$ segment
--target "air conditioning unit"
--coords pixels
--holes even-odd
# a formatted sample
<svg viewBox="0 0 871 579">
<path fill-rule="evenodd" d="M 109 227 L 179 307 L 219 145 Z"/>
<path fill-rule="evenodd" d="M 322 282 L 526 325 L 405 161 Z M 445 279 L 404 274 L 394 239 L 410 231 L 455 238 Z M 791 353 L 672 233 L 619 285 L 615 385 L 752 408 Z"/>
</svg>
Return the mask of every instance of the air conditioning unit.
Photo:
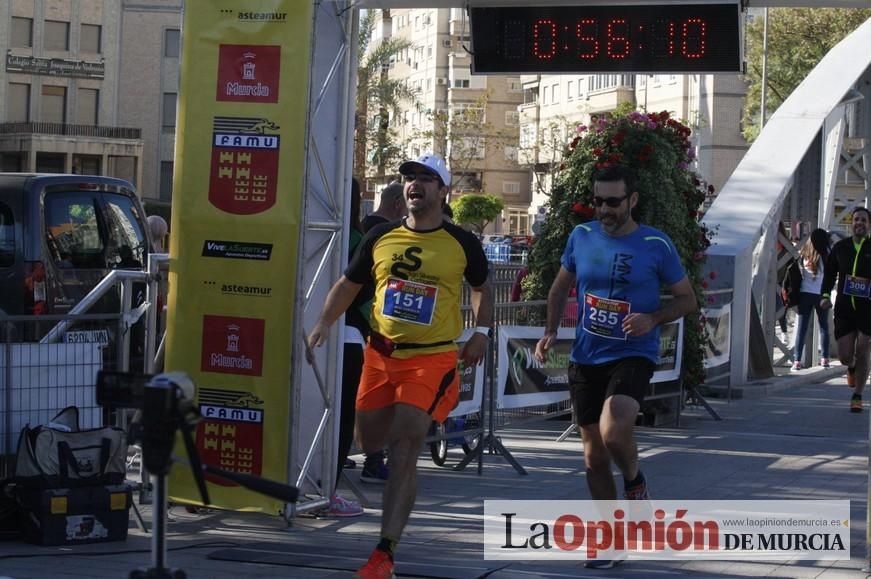
<svg viewBox="0 0 871 579">
<path fill-rule="evenodd" d="M 440 77 L 436 79 L 437 85 L 445 85 L 449 84 L 449 79 L 445 77 Z"/>
<path fill-rule="evenodd" d="M 443 39 L 442 42 L 442 46 L 446 48 L 451 48 L 452 44 L 452 41 L 449 39 Z"/>
</svg>

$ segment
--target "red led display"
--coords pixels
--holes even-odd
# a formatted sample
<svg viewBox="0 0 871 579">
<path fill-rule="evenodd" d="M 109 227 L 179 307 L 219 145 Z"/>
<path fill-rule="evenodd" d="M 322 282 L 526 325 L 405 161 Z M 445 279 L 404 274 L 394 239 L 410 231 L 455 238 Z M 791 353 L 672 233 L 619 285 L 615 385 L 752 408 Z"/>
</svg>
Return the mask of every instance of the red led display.
<svg viewBox="0 0 871 579">
<path fill-rule="evenodd" d="M 701 73 L 740 72 L 742 64 L 740 34 L 741 10 L 736 1 L 710 4 L 692 4 L 514 7 L 471 8 L 473 67 L 474 73 L 558 73 L 615 72 L 662 73 L 697 72 Z"/>
</svg>

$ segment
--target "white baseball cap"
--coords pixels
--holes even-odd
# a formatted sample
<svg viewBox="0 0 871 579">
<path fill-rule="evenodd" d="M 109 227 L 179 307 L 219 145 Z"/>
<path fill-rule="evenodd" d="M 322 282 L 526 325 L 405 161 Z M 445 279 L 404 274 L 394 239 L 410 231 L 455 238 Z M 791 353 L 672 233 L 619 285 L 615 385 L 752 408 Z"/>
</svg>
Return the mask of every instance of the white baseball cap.
<svg viewBox="0 0 871 579">
<path fill-rule="evenodd" d="M 416 160 L 411 160 L 403 162 L 399 167 L 399 173 L 403 175 L 412 173 L 415 168 L 421 167 L 439 176 L 444 186 L 450 186 L 451 182 L 451 176 L 449 171 L 447 170 L 445 160 L 440 156 L 433 154 L 424 154 Z"/>
</svg>

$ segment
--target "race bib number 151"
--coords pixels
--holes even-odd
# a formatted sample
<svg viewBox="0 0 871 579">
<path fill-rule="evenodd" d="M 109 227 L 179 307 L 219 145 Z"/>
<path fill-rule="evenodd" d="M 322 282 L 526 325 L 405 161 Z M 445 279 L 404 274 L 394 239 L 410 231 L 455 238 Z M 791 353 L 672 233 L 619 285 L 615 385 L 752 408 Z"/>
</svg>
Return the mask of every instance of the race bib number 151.
<svg viewBox="0 0 871 579">
<path fill-rule="evenodd" d="M 382 312 L 384 316 L 421 325 L 431 325 L 432 321 L 438 288 L 433 286 L 390 277 L 386 287 Z"/>
</svg>

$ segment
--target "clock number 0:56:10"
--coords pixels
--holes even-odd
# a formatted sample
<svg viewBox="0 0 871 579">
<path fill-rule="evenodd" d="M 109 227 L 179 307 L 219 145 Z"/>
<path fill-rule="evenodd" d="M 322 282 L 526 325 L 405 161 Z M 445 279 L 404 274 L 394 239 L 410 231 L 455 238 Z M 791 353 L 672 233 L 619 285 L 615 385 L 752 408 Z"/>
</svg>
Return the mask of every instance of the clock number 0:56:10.
<svg viewBox="0 0 871 579">
<path fill-rule="evenodd" d="M 660 58 L 680 56 L 685 59 L 696 59 L 705 57 L 707 46 L 707 27 L 706 20 L 702 18 L 689 18 L 679 23 L 663 20 L 655 21 L 645 36 L 643 26 L 638 29 L 640 39 L 649 38 L 648 45 L 640 40 L 634 42 L 630 37 L 632 30 L 627 19 L 615 18 L 608 21 L 605 30 L 604 38 L 600 39 L 599 20 L 592 18 L 578 19 L 574 25 L 574 37 L 577 47 L 576 57 L 580 59 L 595 59 L 601 56 L 602 45 L 604 40 L 605 57 L 613 59 L 624 59 L 632 56 L 633 46 L 639 50 L 648 52 L 651 56 Z M 553 18 L 539 18 L 533 24 L 533 56 L 542 60 L 552 60 L 561 50 L 567 50 L 571 47 L 559 34 L 560 26 Z"/>
</svg>

